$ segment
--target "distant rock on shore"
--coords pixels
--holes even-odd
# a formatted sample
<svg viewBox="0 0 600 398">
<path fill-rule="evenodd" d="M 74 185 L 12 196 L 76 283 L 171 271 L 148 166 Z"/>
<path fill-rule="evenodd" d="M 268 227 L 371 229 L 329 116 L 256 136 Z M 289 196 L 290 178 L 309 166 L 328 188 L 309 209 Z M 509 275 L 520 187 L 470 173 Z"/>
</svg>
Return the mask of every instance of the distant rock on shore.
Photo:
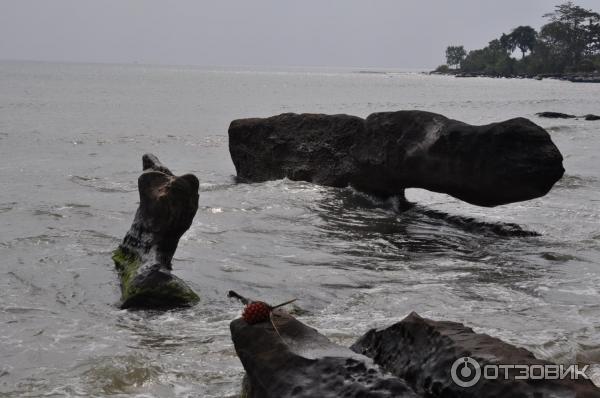
<svg viewBox="0 0 600 398">
<path fill-rule="evenodd" d="M 589 74 L 587 75 L 582 75 L 568 76 L 563 80 L 567 80 L 571 82 L 580 83 L 600 83 L 600 74 Z"/>
<path fill-rule="evenodd" d="M 580 73 L 576 74 L 562 73 L 534 74 L 506 75 L 481 72 L 463 72 L 459 70 L 449 70 L 445 72 L 435 71 L 429 72 L 429 74 L 438 75 L 446 75 L 461 78 L 483 77 L 494 78 L 521 79 L 534 79 L 536 80 L 551 79 L 567 81 L 575 83 L 600 83 L 600 73 Z"/>
</svg>

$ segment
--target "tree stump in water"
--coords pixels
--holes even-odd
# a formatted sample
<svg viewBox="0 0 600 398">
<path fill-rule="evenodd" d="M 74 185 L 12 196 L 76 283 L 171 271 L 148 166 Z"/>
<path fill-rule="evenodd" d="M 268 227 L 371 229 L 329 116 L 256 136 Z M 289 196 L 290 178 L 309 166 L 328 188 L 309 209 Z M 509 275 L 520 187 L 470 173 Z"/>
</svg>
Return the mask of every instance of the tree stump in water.
<svg viewBox="0 0 600 398">
<path fill-rule="evenodd" d="M 143 172 L 138 180 L 140 203 L 131 227 L 112 257 L 120 277 L 122 294 L 120 306 L 124 308 L 168 308 L 190 306 L 198 302 L 200 297 L 182 280 L 173 274 L 171 262 L 180 238 L 190 227 L 198 208 L 198 197 L 199 182 L 195 175 L 189 174 L 177 177 L 152 154 L 144 154 L 143 159 Z"/>
</svg>

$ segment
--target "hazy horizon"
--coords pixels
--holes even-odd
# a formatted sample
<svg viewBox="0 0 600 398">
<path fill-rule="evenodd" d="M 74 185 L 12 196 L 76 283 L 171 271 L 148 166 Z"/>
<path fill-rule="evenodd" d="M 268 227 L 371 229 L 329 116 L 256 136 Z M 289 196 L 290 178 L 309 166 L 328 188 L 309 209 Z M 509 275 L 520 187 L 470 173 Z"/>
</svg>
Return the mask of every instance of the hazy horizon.
<svg viewBox="0 0 600 398">
<path fill-rule="evenodd" d="M 54 62 L 98 63 L 243 67 L 298 67 L 428 69 L 444 63 L 444 52 L 447 45 L 463 45 L 469 50 L 483 47 L 491 40 L 519 25 L 530 25 L 537 29 L 546 21 L 542 15 L 553 10 L 558 1 L 536 0 L 525 2 L 510 0 L 499 3 L 485 3 L 472 0 L 458 0 L 450 4 L 431 0 L 398 2 L 393 0 L 381 0 L 375 3 L 355 0 L 333 0 L 326 2 L 307 0 L 301 3 L 284 2 L 280 0 L 258 0 L 250 3 L 240 0 L 213 2 L 184 0 L 173 3 L 155 0 L 104 1 L 84 0 L 56 0 L 48 3 L 31 0 L 0 0 L 0 59 Z M 598 11 L 597 0 L 579 0 L 575 4 Z"/>
</svg>

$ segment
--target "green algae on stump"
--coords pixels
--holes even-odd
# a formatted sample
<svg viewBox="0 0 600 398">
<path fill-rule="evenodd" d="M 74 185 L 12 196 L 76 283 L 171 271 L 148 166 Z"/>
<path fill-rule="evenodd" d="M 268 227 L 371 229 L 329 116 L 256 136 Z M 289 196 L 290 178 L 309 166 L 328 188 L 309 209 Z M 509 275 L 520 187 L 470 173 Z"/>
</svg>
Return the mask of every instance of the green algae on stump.
<svg viewBox="0 0 600 398">
<path fill-rule="evenodd" d="M 199 302 L 199 297 L 183 280 L 172 274 L 171 262 L 180 238 L 190 226 L 198 208 L 198 179 L 193 175 L 189 174 L 179 177 L 174 176 L 169 169 L 162 165 L 154 155 L 146 154 L 143 158 L 143 172 L 138 181 L 138 188 L 140 196 L 140 204 L 131 227 L 120 246 L 113 254 L 113 259 L 121 281 L 122 298 L 120 308 L 167 308 L 191 306 Z"/>
<path fill-rule="evenodd" d="M 114 252 L 112 257 L 120 277 L 122 293 L 120 308 L 155 308 L 191 306 L 200 301 L 200 297 L 181 279 L 174 275 L 167 269 L 145 265 L 134 255 L 128 255 L 120 248 Z"/>
</svg>

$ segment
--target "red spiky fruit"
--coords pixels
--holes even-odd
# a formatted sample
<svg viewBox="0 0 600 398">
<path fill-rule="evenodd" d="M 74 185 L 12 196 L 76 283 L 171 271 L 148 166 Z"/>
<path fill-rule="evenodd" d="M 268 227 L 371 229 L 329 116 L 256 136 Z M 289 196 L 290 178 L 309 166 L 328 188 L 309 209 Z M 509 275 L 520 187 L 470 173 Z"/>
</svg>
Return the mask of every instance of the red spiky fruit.
<svg viewBox="0 0 600 398">
<path fill-rule="evenodd" d="M 255 301 L 250 303 L 245 306 L 242 314 L 242 318 L 249 324 L 254 324 L 267 321 L 270 317 L 270 313 L 272 309 L 267 303 L 260 301 Z"/>
</svg>

